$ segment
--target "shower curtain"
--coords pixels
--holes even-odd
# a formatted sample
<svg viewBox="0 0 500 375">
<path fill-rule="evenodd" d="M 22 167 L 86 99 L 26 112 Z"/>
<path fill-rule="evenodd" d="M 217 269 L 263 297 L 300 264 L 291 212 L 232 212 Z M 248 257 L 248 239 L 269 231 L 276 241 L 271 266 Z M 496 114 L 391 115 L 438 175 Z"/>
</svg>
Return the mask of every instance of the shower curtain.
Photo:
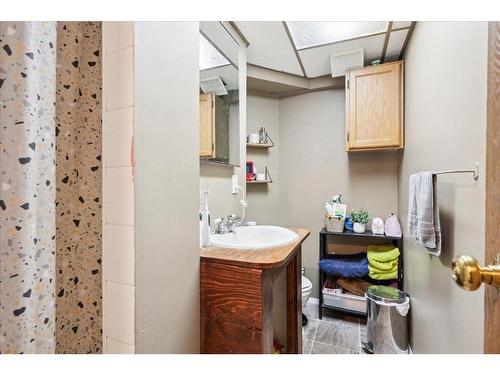
<svg viewBox="0 0 500 375">
<path fill-rule="evenodd" d="M 102 174 L 101 161 L 101 76 L 101 23 L 83 22 L 59 22 L 57 37 L 56 131 L 57 138 L 56 169 L 56 267 L 57 271 L 56 282 L 57 292 L 56 324 L 57 353 L 98 353 L 102 351 L 102 329 L 101 318 L 102 304 L 101 281 L 102 228 L 101 201 Z"/>
<path fill-rule="evenodd" d="M 49 353 L 55 350 L 55 160 L 55 126 L 56 24 L 51 22 L 23 23 L 0 22 L 0 29 L 0 186 L 1 190 L 0 205 L 1 221 L 0 242 L 0 353 Z"/>
<path fill-rule="evenodd" d="M 101 152 L 101 28 L 100 23 L 72 22 L 65 23 L 47 22 L 0 22 L 0 353 L 75 353 L 100 352 L 102 347 L 101 310 L 101 202 L 100 156 Z"/>
</svg>

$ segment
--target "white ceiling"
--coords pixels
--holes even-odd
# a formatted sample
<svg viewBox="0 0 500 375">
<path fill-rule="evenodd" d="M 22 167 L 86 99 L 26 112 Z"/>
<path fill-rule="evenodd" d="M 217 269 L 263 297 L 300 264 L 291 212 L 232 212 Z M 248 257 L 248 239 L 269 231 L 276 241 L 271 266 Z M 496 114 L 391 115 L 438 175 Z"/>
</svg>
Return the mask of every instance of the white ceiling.
<svg viewBox="0 0 500 375">
<path fill-rule="evenodd" d="M 304 76 L 301 66 L 302 63 L 307 79 L 331 74 L 330 61 L 330 55 L 364 48 L 365 65 L 369 65 L 374 60 L 382 59 L 384 52 L 384 46 L 387 45 L 384 61 L 398 60 L 407 37 L 412 22 L 408 21 L 380 22 L 316 22 L 240 21 L 235 23 L 249 43 L 247 51 L 247 61 L 251 64 L 270 69 L 300 76 Z"/>
<path fill-rule="evenodd" d="M 282 22 L 272 22 L 251 21 L 247 22 L 236 22 L 238 27 L 250 44 L 247 49 L 247 61 L 252 64 L 297 75 L 302 75 L 302 71 Z"/>
<path fill-rule="evenodd" d="M 394 21 L 392 27 L 393 31 L 395 29 L 405 28 L 409 28 L 411 25 L 411 21 Z"/>
<path fill-rule="evenodd" d="M 200 21 L 200 31 L 212 44 L 216 46 L 219 51 L 235 66 L 239 66 L 239 49 L 238 44 L 233 38 L 230 34 L 220 22 L 208 21 Z"/>
<path fill-rule="evenodd" d="M 199 69 L 203 70 L 215 68 L 221 66 L 228 65 L 231 63 L 200 33 L 199 44 Z"/>
<path fill-rule="evenodd" d="M 286 22 L 289 28 L 292 37 L 298 50 L 331 43 L 339 42 L 367 35 L 371 35 L 384 32 L 388 29 L 388 22 L 315 22 L 297 21 L 295 22 Z"/>
<path fill-rule="evenodd" d="M 404 29 L 400 30 L 391 32 L 387 47 L 385 61 L 393 61 L 398 60 L 401 50 L 407 35 L 409 29 Z"/>
<path fill-rule="evenodd" d="M 324 75 L 331 74 L 330 56 L 333 54 L 343 53 L 352 50 L 363 48 L 364 52 L 365 65 L 369 65 L 371 61 L 376 60 L 381 58 L 385 38 L 385 34 L 379 35 L 367 38 L 363 38 L 345 42 L 307 49 L 299 51 L 300 57 L 304 65 L 307 77 L 312 78 Z"/>
</svg>

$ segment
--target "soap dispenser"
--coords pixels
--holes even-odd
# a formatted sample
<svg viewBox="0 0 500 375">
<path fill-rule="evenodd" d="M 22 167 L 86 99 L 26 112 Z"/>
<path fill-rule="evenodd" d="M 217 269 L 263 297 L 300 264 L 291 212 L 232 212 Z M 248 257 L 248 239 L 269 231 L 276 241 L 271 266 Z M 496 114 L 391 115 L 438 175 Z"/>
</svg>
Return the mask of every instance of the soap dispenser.
<svg viewBox="0 0 500 375">
<path fill-rule="evenodd" d="M 208 206 L 208 198 L 209 190 L 205 188 L 204 193 L 204 201 L 200 203 L 200 238 L 201 246 L 210 246 L 210 214 Z"/>
</svg>

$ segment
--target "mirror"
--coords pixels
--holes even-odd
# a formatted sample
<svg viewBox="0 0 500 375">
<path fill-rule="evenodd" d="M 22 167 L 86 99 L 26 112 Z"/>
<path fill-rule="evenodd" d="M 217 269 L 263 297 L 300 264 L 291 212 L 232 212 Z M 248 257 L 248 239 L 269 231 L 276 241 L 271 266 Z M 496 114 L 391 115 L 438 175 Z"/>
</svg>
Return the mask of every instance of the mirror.
<svg viewBox="0 0 500 375">
<path fill-rule="evenodd" d="M 233 166 L 239 166 L 239 82 L 238 65 L 239 45 L 220 22 L 200 22 L 199 56 L 200 76 L 200 99 L 199 103 L 200 113 L 200 159 L 204 161 Z"/>
</svg>

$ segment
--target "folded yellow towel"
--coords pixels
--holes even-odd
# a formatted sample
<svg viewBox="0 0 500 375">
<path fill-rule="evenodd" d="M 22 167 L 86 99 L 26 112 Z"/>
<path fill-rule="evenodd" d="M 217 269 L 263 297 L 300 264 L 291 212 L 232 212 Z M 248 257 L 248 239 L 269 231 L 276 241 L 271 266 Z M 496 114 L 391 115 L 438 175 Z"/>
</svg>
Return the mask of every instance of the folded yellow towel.
<svg viewBox="0 0 500 375">
<path fill-rule="evenodd" d="M 391 244 L 383 244 L 381 245 L 369 245 L 367 249 L 367 257 L 369 265 L 369 277 L 376 280 L 389 280 L 398 278 L 398 261 L 400 253 L 398 248 Z"/>
<path fill-rule="evenodd" d="M 394 269 L 397 269 L 398 263 L 398 259 L 393 260 L 385 262 L 381 262 L 377 260 L 373 259 L 369 259 L 369 266 L 371 266 L 381 271 L 380 272 L 380 273 L 385 272 L 390 272 Z"/>
<path fill-rule="evenodd" d="M 395 271 L 388 273 L 372 273 L 370 268 L 369 277 L 375 280 L 390 280 L 397 279 L 398 277 L 398 273 L 397 268 Z"/>
<path fill-rule="evenodd" d="M 387 273 L 391 273 L 395 271 L 397 271 L 398 267 L 397 261 L 391 268 L 385 269 L 381 269 L 371 264 L 369 264 L 369 272 L 371 273 L 380 274 Z"/>
<path fill-rule="evenodd" d="M 397 279 L 398 277 L 398 269 L 397 260 L 396 262 L 392 268 L 386 270 L 384 269 L 380 269 L 370 264 L 369 265 L 369 277 L 376 280 L 386 280 Z"/>
<path fill-rule="evenodd" d="M 389 244 L 385 244 L 381 245 L 369 245 L 367 249 L 367 253 L 368 261 L 373 260 L 380 262 L 385 262 L 395 260 L 399 258 L 400 252 L 398 248 L 393 245 Z"/>
</svg>

